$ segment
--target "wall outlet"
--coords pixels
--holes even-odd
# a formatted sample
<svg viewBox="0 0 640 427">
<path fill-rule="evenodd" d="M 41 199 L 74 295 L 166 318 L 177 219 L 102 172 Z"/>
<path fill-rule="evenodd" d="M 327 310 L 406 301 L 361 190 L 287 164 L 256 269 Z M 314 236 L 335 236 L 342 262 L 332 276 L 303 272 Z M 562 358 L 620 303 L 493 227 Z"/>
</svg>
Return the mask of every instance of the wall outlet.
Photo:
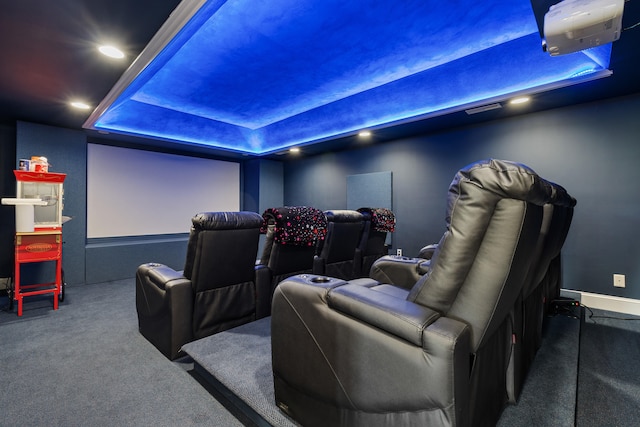
<svg viewBox="0 0 640 427">
<path fill-rule="evenodd" d="M 613 274 L 613 285 L 614 287 L 625 288 L 625 275 L 621 274 Z"/>
<path fill-rule="evenodd" d="M 402 256 L 402 249 L 398 248 L 396 252 L 397 256 Z"/>
</svg>

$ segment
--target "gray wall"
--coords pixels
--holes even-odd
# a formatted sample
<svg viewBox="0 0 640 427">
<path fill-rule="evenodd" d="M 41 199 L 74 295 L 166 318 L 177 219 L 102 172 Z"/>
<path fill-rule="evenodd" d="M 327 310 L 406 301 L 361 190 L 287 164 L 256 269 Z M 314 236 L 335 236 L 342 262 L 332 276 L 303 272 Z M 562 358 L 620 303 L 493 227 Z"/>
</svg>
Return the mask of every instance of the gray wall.
<svg viewBox="0 0 640 427">
<path fill-rule="evenodd" d="M 0 124 L 0 198 L 7 197 L 15 197 L 16 193 L 16 185 L 14 176 L 12 172 L 15 168 L 15 146 L 16 130 L 15 126 L 10 125 Z M 0 204 L 0 278 L 7 278 L 12 277 L 14 266 L 14 250 L 15 208 L 12 206 Z"/>
<path fill-rule="evenodd" d="M 244 179 L 243 192 L 243 210 L 247 210 L 257 212 L 261 214 L 268 208 L 283 206 L 283 162 L 261 159 L 253 159 L 244 163 L 243 172 Z M 261 234 L 258 250 L 258 254 L 262 254 L 264 248 L 265 236 Z"/>
<path fill-rule="evenodd" d="M 254 159 L 244 163 L 244 176 L 243 209 L 261 213 L 268 208 L 283 206 L 283 163 L 276 161 L 261 159 Z"/>
<path fill-rule="evenodd" d="M 393 248 L 402 248 L 407 255 L 415 254 L 422 245 L 438 241 L 443 231 L 446 194 L 451 178 L 460 167 L 477 160 L 490 157 L 514 160 L 528 164 L 544 177 L 562 184 L 578 200 L 573 225 L 564 249 L 564 284 L 567 288 L 640 299 L 640 275 L 638 263 L 640 252 L 640 192 L 636 189 L 640 178 L 640 145 L 638 141 L 640 129 L 640 95 L 591 104 L 526 115 L 467 128 L 401 140 L 360 149 L 292 160 L 284 163 L 262 160 L 246 162 L 243 166 L 245 185 L 243 192 L 244 209 L 260 211 L 272 205 L 311 205 L 323 210 L 345 208 L 347 201 L 347 176 L 374 172 L 393 171 L 393 207 L 398 219 Z M 26 123 L 17 123 L 16 158 L 45 154 L 53 164 L 52 171 L 66 172 L 64 213 L 75 218 L 64 226 L 64 251 L 63 262 L 68 283 L 93 283 L 133 276 L 135 266 L 146 261 L 172 262 L 172 267 L 180 269 L 184 261 L 184 236 L 157 236 L 150 240 L 98 241 L 87 243 L 85 235 L 86 184 L 86 138 L 83 132 Z M 626 274 L 627 288 L 621 289 L 612 286 L 612 273 Z M 3 140 L 11 139 L 12 127 L 3 129 Z M 12 176 L 10 171 L 2 170 L 3 177 Z M 12 248 L 12 239 L 1 246 Z M 10 152 L 3 146 L 3 156 Z"/>
<path fill-rule="evenodd" d="M 474 161 L 490 157 L 517 161 L 527 164 L 544 177 L 563 185 L 578 201 L 571 230 L 563 250 L 564 288 L 640 299 L 640 225 L 640 192 L 637 187 L 640 180 L 640 119 L 640 95 L 526 115 L 447 132 L 402 140 L 362 149 L 323 155 L 285 163 L 285 204 L 308 204 L 324 210 L 346 208 L 346 179 L 348 175 L 392 170 L 393 174 L 393 205 L 398 221 L 393 248 L 403 248 L 405 254 L 414 255 L 423 245 L 438 241 L 444 229 L 446 193 L 451 180 L 458 169 Z M 625 274 L 627 287 L 623 289 L 612 287 L 612 273 Z"/>
<path fill-rule="evenodd" d="M 63 266 L 66 282 L 70 284 L 83 283 L 85 278 L 85 253 L 84 249 L 86 224 L 86 142 L 85 134 L 81 131 L 65 129 L 22 122 L 17 122 L 16 149 L 16 159 L 25 158 L 29 159 L 34 155 L 41 155 L 47 157 L 50 164 L 50 171 L 68 174 L 63 185 L 64 193 L 64 202 L 63 215 L 74 218 L 63 226 Z M 29 267 L 33 270 L 44 269 L 48 267 L 39 263 Z"/>
<path fill-rule="evenodd" d="M 66 129 L 23 122 L 18 122 L 15 143 L 15 155 L 11 162 L 11 169 L 14 169 L 19 158 L 29 158 L 33 155 L 45 155 L 52 165 L 50 171 L 68 174 L 64 183 L 64 205 L 63 214 L 74 218 L 63 226 L 63 267 L 67 284 L 99 283 L 133 277 L 138 266 L 145 262 L 159 262 L 178 270 L 183 268 L 185 259 L 188 234 L 184 233 L 158 236 L 136 236 L 120 238 L 86 239 L 87 163 L 87 138 L 83 131 Z M 52 266 L 45 263 L 34 263 L 25 272 L 25 279 L 34 282 L 51 275 Z M 3 251 L 13 247 L 13 239 L 7 243 L 5 238 L 2 242 Z M 9 177 L 15 188 L 15 181 L 12 177 L 12 172 L 2 171 L 3 178 Z M 170 199 L 163 208 L 170 209 Z M 149 214 L 154 214 L 151 208 Z"/>
</svg>

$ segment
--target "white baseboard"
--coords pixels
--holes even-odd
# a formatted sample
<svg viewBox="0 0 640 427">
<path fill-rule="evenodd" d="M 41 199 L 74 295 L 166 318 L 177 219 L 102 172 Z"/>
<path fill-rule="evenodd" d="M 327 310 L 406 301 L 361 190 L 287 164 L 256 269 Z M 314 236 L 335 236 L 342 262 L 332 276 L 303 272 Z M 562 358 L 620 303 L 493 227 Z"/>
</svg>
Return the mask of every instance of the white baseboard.
<svg viewBox="0 0 640 427">
<path fill-rule="evenodd" d="M 576 299 L 582 304 L 588 307 L 603 310 L 640 316 L 640 300 L 625 298 L 614 296 L 571 290 L 562 289 L 561 294 Z"/>
</svg>

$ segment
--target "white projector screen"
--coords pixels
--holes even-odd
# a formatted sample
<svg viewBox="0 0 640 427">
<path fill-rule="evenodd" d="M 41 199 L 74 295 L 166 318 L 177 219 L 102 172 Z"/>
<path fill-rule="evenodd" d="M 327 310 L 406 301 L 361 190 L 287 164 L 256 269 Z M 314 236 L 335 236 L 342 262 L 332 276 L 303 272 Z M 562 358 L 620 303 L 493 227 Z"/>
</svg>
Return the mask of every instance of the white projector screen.
<svg viewBox="0 0 640 427">
<path fill-rule="evenodd" d="M 96 238 L 181 233 L 189 232 L 191 219 L 196 213 L 208 211 L 238 211 L 240 207 L 240 163 L 198 158 L 95 144 L 89 143 L 87 157 L 87 238 Z"/>
</svg>

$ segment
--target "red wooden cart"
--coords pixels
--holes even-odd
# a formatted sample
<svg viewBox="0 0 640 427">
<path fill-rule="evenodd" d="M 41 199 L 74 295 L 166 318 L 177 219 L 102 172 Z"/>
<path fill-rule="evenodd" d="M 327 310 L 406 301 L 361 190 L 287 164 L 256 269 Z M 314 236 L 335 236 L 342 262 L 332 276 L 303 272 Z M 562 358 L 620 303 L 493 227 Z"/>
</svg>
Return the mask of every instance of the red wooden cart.
<svg viewBox="0 0 640 427">
<path fill-rule="evenodd" d="M 17 315 L 22 317 L 23 307 L 23 298 L 31 296 L 52 294 L 54 299 L 53 309 L 58 309 L 58 301 L 62 299 L 64 293 L 62 271 L 62 229 L 63 183 L 67 174 L 42 172 L 14 171 L 17 182 L 17 199 L 2 199 L 3 204 L 16 204 L 15 260 L 13 281 L 8 290 L 11 309 L 15 299 L 18 309 Z M 26 284 L 21 284 L 21 266 L 28 263 L 47 262 L 55 262 L 55 277 L 53 282 Z M 27 213 L 27 219 L 18 216 Z"/>
</svg>

